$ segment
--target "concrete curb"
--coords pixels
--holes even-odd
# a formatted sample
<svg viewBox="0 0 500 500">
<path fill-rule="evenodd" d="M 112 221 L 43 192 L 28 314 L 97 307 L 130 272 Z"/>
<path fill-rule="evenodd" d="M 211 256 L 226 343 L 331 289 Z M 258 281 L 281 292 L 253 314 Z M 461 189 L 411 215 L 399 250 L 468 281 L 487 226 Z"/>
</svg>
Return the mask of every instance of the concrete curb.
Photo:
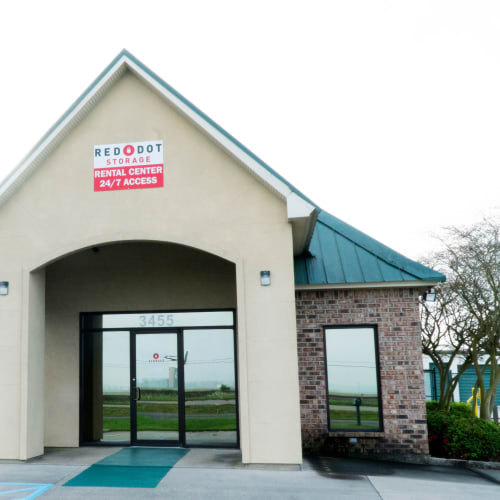
<svg viewBox="0 0 500 500">
<path fill-rule="evenodd" d="M 482 461 L 466 460 L 450 459 L 446 459 L 435 457 L 429 457 L 429 464 L 436 465 L 440 465 L 460 467 L 464 467 L 472 469 L 481 469 L 500 470 L 500 462 L 492 462 Z"/>
<path fill-rule="evenodd" d="M 451 459 L 442 458 L 423 455 L 409 455 L 405 456 L 386 456 L 388 457 L 376 456 L 376 460 L 405 463 L 425 465 L 445 466 L 452 467 L 461 467 L 476 470 L 476 469 L 491 470 L 500 470 L 500 462 L 478 461 L 471 460 Z"/>
<path fill-rule="evenodd" d="M 478 475 L 488 480 L 500 485 L 500 470 L 484 469 L 465 467 L 468 469 L 472 471 Z"/>
</svg>

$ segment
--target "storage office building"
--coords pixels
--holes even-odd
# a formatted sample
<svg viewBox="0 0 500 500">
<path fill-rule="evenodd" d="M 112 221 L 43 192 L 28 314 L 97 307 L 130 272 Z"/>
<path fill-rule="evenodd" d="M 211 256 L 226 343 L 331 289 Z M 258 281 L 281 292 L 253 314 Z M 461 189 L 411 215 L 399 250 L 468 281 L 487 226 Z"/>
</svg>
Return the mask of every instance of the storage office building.
<svg viewBox="0 0 500 500">
<path fill-rule="evenodd" d="M 128 52 L 123 50 L 0 185 L 0 423 L 0 459 L 27 459 L 44 453 L 44 447 L 77 447 L 87 445 L 201 446 L 241 448 L 243 463 L 301 464 L 303 450 L 330 438 L 357 452 L 375 454 L 428 454 L 425 415 L 425 398 L 418 307 L 418 295 L 445 277 L 397 253 L 321 209 Z"/>
</svg>

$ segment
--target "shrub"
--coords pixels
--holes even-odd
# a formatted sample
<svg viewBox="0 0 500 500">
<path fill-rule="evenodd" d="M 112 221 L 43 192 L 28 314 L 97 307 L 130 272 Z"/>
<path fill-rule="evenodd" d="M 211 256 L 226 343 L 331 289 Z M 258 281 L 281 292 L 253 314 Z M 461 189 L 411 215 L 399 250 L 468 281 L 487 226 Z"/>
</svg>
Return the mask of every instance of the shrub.
<svg viewBox="0 0 500 500">
<path fill-rule="evenodd" d="M 426 405 L 427 412 L 432 411 L 438 410 L 439 401 L 428 401 L 427 400 Z"/>
<path fill-rule="evenodd" d="M 443 436 L 443 444 L 448 457 L 455 458 L 473 460 L 487 460 L 496 461 L 500 460 L 500 426 L 493 422 L 488 422 L 477 418 L 465 417 L 457 417 L 449 416 Z"/>
<path fill-rule="evenodd" d="M 430 455 L 439 457 L 462 459 L 500 461 L 500 425 L 493 422 L 489 422 L 475 418 L 472 414 L 472 409 L 464 403 L 451 403 L 449 411 L 439 410 L 437 402 L 427 402 L 427 419 Z"/>
<path fill-rule="evenodd" d="M 428 410 L 427 415 L 428 436 L 429 446 L 429 451 L 432 456 L 443 457 L 447 456 L 444 442 L 443 441 L 443 437 L 447 427 L 448 414 L 444 411 L 436 410 Z"/>
<path fill-rule="evenodd" d="M 454 416 L 469 417 L 473 417 L 472 411 L 472 407 L 466 404 L 467 403 L 458 402 L 456 403 L 451 403 L 449 411 L 449 414 Z M 426 406 L 427 412 L 438 411 L 439 409 L 439 401 L 427 401 Z"/>
<path fill-rule="evenodd" d="M 458 402 L 456 403 L 451 403 L 449 412 L 450 416 L 457 417 L 468 418 L 473 418 L 472 407 L 466 404 L 467 403 Z"/>
</svg>

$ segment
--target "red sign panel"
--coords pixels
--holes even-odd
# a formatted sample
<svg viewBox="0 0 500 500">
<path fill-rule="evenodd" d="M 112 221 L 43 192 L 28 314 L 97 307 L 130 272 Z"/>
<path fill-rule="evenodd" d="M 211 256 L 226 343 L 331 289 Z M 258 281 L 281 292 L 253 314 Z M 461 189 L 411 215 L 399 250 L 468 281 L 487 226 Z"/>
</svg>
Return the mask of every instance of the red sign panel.
<svg viewBox="0 0 500 500">
<path fill-rule="evenodd" d="M 164 187 L 163 141 L 150 141 L 100 145 L 94 146 L 94 191 L 105 191 Z"/>
</svg>

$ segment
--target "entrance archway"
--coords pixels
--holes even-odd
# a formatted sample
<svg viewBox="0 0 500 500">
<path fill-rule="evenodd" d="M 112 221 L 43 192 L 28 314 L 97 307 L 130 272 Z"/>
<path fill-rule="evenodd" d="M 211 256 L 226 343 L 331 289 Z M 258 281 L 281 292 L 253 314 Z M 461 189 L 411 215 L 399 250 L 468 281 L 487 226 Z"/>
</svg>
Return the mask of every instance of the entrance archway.
<svg viewBox="0 0 500 500">
<path fill-rule="evenodd" d="M 207 311 L 236 310 L 236 265 L 226 260 L 193 248 L 177 244 L 145 242 L 124 242 L 89 248 L 57 260 L 46 267 L 45 413 L 45 446 L 76 446 L 90 439 L 82 439 L 83 421 L 91 422 L 95 439 L 100 432 L 101 437 L 92 441 L 101 442 L 103 433 L 107 428 L 104 424 L 104 417 L 120 417 L 119 428 L 128 416 L 104 413 L 123 412 L 124 408 L 111 409 L 110 402 L 105 412 L 102 405 L 85 406 L 81 399 L 89 391 L 95 395 L 100 390 L 101 404 L 105 395 L 112 392 L 112 383 L 103 364 L 103 347 L 107 342 L 109 350 L 113 344 L 103 339 L 104 331 L 101 327 L 101 339 L 85 344 L 84 318 L 97 317 L 105 312 L 166 314 L 175 311 Z M 177 401 L 177 415 L 184 413 L 182 420 L 178 420 L 180 426 L 184 426 L 184 437 L 175 441 L 181 444 L 187 444 L 186 396 L 188 391 L 186 365 L 179 369 L 179 361 L 184 354 L 178 350 L 177 377 L 182 370 L 185 379 L 182 383 L 182 401 Z M 186 343 L 185 325 L 164 325 L 154 330 L 156 341 L 172 339 L 175 330 L 177 348 L 179 335 Z M 95 360 L 100 359 L 86 376 L 80 356 L 82 352 L 89 349 L 94 351 Z M 122 329 L 129 345 L 133 337 L 136 346 L 140 329 L 140 325 L 131 324 Z M 132 400 L 129 410 L 135 412 L 129 416 L 137 436 L 138 424 L 137 406 Z M 144 403 L 145 412 L 153 419 L 165 412 L 149 411 L 154 409 Z M 206 377 L 205 383 L 211 382 L 221 386 L 229 384 Z M 161 425 L 167 427 L 171 424 L 165 417 Z M 156 434 L 166 442 L 165 433 Z M 203 382 L 192 379 L 191 386 Z M 168 389 L 164 380 L 162 389 Z M 94 424 L 100 418 L 101 425 Z"/>
</svg>

